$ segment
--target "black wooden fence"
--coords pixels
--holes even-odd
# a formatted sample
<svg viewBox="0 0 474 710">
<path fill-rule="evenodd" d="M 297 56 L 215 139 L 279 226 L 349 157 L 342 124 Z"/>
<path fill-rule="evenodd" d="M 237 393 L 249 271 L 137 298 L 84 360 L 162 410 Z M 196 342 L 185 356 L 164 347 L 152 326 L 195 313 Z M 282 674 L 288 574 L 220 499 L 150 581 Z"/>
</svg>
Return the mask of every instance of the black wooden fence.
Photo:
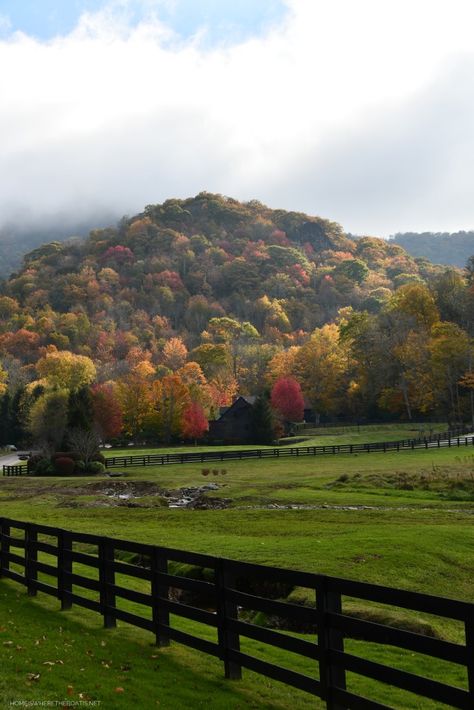
<svg viewBox="0 0 474 710">
<path fill-rule="evenodd" d="M 464 435 L 458 431 L 439 434 L 420 438 L 395 441 L 358 444 L 339 444 L 335 445 L 286 447 L 242 450 L 194 452 L 163 454 L 151 454 L 110 457 L 106 459 L 106 468 L 193 463 L 203 463 L 217 461 L 275 458 L 290 458 L 308 456 L 381 452 L 421 449 L 433 447 L 438 448 L 456 446 L 474 446 L 474 436 Z M 467 434 L 467 429 L 462 431 Z"/>
<path fill-rule="evenodd" d="M 162 454 L 151 454 L 115 456 L 106 458 L 105 464 L 106 468 L 122 468 L 138 466 L 153 466 L 192 463 L 221 462 L 231 460 L 239 460 L 273 458 L 289 458 L 309 456 L 382 452 L 435 448 L 470 446 L 474 446 L 474 438 L 472 434 L 467 437 L 468 429 L 458 429 L 429 436 L 395 441 L 368 443 L 289 447 L 237 450 L 218 450 L 202 452 L 193 452 Z M 3 476 L 25 475 L 29 472 L 27 464 L 3 465 Z"/>
<path fill-rule="evenodd" d="M 0 518 L 0 575 L 25 585 L 31 597 L 40 591 L 58 598 L 63 610 L 79 605 L 102 615 L 105 627 L 114 627 L 119 620 L 154 633 L 159 646 L 167 646 L 172 639 L 223 661 L 226 678 L 240 679 L 243 667 L 320 697 L 329 708 L 374 710 L 391 707 L 373 699 L 363 697 L 353 689 L 354 675 L 372 679 L 385 685 L 392 686 L 452 707 L 472 710 L 474 706 L 474 604 L 322 575 L 246 563 L 204 555 Z M 463 625 L 464 644 L 455 643 L 355 617 L 345 607 L 348 598 L 378 603 L 455 620 Z M 437 679 L 430 679 L 371 660 L 347 651 L 346 639 L 363 639 L 368 642 L 356 648 L 391 647 L 408 650 L 411 656 L 421 654 L 464 667 L 464 688 L 446 684 L 441 670 Z M 261 612 L 312 630 L 313 639 L 259 626 L 250 621 L 246 611 Z M 265 593 L 272 583 L 309 589 L 315 600 L 314 608 L 280 601 Z M 296 660 L 296 670 L 280 666 L 255 655 L 255 647 L 249 639 L 289 652 Z M 173 572 L 172 564 L 178 562 L 207 569 L 206 579 L 185 577 Z M 178 629 L 180 618 L 198 622 L 191 630 Z M 198 635 L 197 630 L 203 626 L 212 631 L 212 640 Z M 142 564 L 124 561 L 124 554 L 136 555 Z M 194 596 L 186 603 L 177 593 L 178 589 Z"/>
</svg>

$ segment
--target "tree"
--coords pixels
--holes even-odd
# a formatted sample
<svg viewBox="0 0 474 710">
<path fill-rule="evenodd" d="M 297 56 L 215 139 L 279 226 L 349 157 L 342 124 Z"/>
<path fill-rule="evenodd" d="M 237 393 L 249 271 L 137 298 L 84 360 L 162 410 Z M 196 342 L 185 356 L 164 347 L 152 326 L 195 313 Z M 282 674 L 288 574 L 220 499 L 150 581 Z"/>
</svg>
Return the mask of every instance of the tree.
<svg viewBox="0 0 474 710">
<path fill-rule="evenodd" d="M 427 287 L 423 284 L 412 283 L 400 287 L 390 300 L 387 309 L 390 312 L 396 312 L 399 314 L 411 319 L 413 324 L 428 331 L 439 319 L 439 312 L 436 305 L 434 297 Z"/>
<path fill-rule="evenodd" d="M 167 341 L 164 346 L 163 351 L 164 364 L 174 372 L 183 366 L 187 359 L 188 351 L 183 341 L 180 337 L 175 337 Z"/>
<path fill-rule="evenodd" d="M 342 399 L 346 390 L 348 363 L 347 349 L 339 339 L 339 329 L 337 325 L 330 324 L 314 331 L 309 341 L 303 344 L 295 357 L 295 374 L 302 386 L 302 390 L 311 403 L 316 415 L 323 413 L 335 413 L 341 405 Z"/>
<path fill-rule="evenodd" d="M 81 460 L 87 465 L 92 461 L 99 451 L 100 437 L 98 432 L 91 429 L 72 428 L 67 433 L 67 441 L 73 451 L 79 455 Z"/>
<path fill-rule="evenodd" d="M 96 384 L 91 389 L 94 429 L 98 431 L 102 439 L 106 441 L 115 438 L 121 433 L 123 426 L 123 415 L 121 403 L 117 391 L 117 386 L 113 383 Z"/>
<path fill-rule="evenodd" d="M 190 401 L 189 389 L 183 381 L 180 376 L 176 374 L 167 375 L 153 383 L 152 394 L 152 409 L 147 417 L 147 429 L 153 434 L 160 437 L 165 442 L 167 443 L 174 437 L 182 435 L 183 419 L 184 412 L 189 405 Z"/>
<path fill-rule="evenodd" d="M 123 415 L 123 429 L 125 434 L 131 437 L 136 437 L 141 434 L 147 418 L 153 410 L 151 385 L 149 381 L 136 372 L 132 372 L 117 382 L 117 394 Z"/>
<path fill-rule="evenodd" d="M 53 352 L 49 352 L 36 363 L 36 368 L 40 376 L 46 379 L 51 386 L 60 389 L 66 389 L 72 392 L 78 390 L 94 381 L 96 377 L 96 368 L 91 358 L 81 355 L 77 355 L 67 351 L 57 351 Z"/>
<path fill-rule="evenodd" d="M 275 424 L 273 414 L 268 395 L 264 394 L 256 399 L 252 412 L 252 420 L 253 442 L 260 444 L 270 444 L 274 441 L 275 435 Z"/>
<path fill-rule="evenodd" d="M 472 344 L 467 334 L 458 326 L 453 323 L 441 322 L 433 328 L 429 345 L 430 357 L 430 365 L 433 381 L 433 389 L 438 407 L 452 421 L 458 421 L 462 419 L 459 385 L 460 380 L 469 367 L 472 357 Z"/>
<path fill-rule="evenodd" d="M 51 453 L 57 450 L 63 440 L 66 428 L 67 421 L 69 393 L 66 389 L 58 390 L 46 392 L 37 399 L 30 408 L 28 427 L 34 439 L 41 448 Z"/>
<path fill-rule="evenodd" d="M 93 405 L 91 393 L 89 387 L 84 386 L 79 389 L 71 391 L 69 395 L 68 408 L 68 415 L 67 428 L 71 430 L 91 431 L 93 426 Z"/>
<path fill-rule="evenodd" d="M 272 384 L 282 377 L 290 377 L 294 371 L 295 365 L 295 359 L 299 350 L 299 346 L 291 346 L 290 348 L 277 352 L 268 363 L 265 379 L 270 384 Z"/>
<path fill-rule="evenodd" d="M 196 440 L 201 438 L 205 432 L 209 430 L 209 424 L 202 407 L 198 402 L 192 402 L 183 410 L 183 419 L 182 430 L 183 436 L 187 439 L 194 439 L 196 444 Z"/>
<path fill-rule="evenodd" d="M 299 383 L 294 378 L 286 377 L 277 380 L 271 391 L 271 405 L 287 422 L 299 422 L 303 420 L 304 416 L 304 400 Z"/>
</svg>

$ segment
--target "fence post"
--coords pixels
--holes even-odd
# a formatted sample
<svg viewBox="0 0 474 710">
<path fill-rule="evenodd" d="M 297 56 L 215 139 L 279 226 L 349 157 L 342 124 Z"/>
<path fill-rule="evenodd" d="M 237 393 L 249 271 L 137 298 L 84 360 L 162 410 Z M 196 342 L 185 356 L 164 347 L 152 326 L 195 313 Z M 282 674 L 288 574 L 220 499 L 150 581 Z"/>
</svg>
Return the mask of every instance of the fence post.
<svg viewBox="0 0 474 710">
<path fill-rule="evenodd" d="M 228 630 L 227 619 L 238 619 L 238 611 L 237 604 L 228 600 L 227 595 L 227 590 L 231 585 L 235 583 L 235 575 L 229 567 L 229 562 L 223 559 L 218 559 L 215 573 L 215 580 L 217 596 L 218 640 L 220 651 L 220 657 L 224 662 L 225 674 L 225 678 L 238 680 L 242 678 L 242 670 L 241 665 L 229 659 L 229 650 L 240 651 L 240 641 L 239 634 Z"/>
<path fill-rule="evenodd" d="M 104 622 L 104 628 L 112 628 L 116 627 L 116 619 L 113 612 L 116 597 L 115 592 L 112 587 L 115 583 L 114 556 L 114 549 L 113 540 L 106 538 L 101 538 L 99 544 L 99 571 L 100 593 L 100 601 Z"/>
<path fill-rule="evenodd" d="M 58 555 L 58 598 L 61 602 L 61 610 L 69 610 L 72 606 L 72 602 L 71 598 L 72 590 L 72 583 L 71 579 L 72 569 L 72 535 L 68 531 L 60 530 L 57 535 Z"/>
<path fill-rule="evenodd" d="M 159 573 L 168 574 L 168 561 L 163 552 L 160 548 L 154 547 L 151 556 L 151 570 L 152 574 L 151 583 L 152 605 L 152 615 L 156 638 L 156 645 L 159 647 L 169 646 L 170 640 L 166 628 L 170 626 L 170 617 L 169 610 L 163 602 L 169 599 L 169 585 L 165 582 L 161 581 L 159 577 Z"/>
<path fill-rule="evenodd" d="M 468 687 L 472 705 L 474 706 L 474 622 L 471 620 L 465 620 L 465 641 L 467 653 L 467 663 Z"/>
<path fill-rule="evenodd" d="M 326 707 L 330 710 L 345 710 L 345 708 L 334 701 L 331 692 L 336 688 L 346 690 L 346 676 L 344 668 L 335 664 L 331 660 L 331 651 L 344 651 L 344 637 L 342 632 L 331 628 L 328 612 L 342 613 L 342 605 L 340 592 L 328 589 L 327 578 L 322 576 L 316 590 L 316 602 L 318 614 L 318 646 L 320 650 L 319 666 L 320 670 L 320 680 L 322 687 L 322 699 L 326 700 Z"/>
<path fill-rule="evenodd" d="M 9 539 L 7 539 L 10 535 L 10 526 L 7 522 L 2 519 L 0 525 L 0 545 L 1 543 L 0 552 L 0 577 L 3 576 L 4 571 L 9 571 L 9 563 L 10 543 Z"/>
<path fill-rule="evenodd" d="M 38 558 L 38 553 L 36 545 L 37 541 L 37 532 L 35 526 L 32 524 L 28 523 L 25 529 L 25 576 L 28 596 L 37 596 L 37 590 L 35 584 L 37 580 L 37 568 L 35 564 Z"/>
</svg>

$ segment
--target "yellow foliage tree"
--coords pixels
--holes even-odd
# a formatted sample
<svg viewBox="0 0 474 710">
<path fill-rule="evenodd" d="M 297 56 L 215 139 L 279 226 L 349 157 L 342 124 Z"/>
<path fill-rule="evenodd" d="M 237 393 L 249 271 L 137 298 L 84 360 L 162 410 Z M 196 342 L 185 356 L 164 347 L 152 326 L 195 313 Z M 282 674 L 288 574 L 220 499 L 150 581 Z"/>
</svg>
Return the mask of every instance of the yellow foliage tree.
<svg viewBox="0 0 474 710">
<path fill-rule="evenodd" d="M 96 377 L 96 369 L 94 363 L 89 357 L 81 355 L 76 355 L 69 351 L 54 351 L 48 353 L 37 362 L 36 369 L 41 379 L 45 379 L 52 388 L 65 389 L 71 392 L 76 391 L 94 381 Z"/>
</svg>

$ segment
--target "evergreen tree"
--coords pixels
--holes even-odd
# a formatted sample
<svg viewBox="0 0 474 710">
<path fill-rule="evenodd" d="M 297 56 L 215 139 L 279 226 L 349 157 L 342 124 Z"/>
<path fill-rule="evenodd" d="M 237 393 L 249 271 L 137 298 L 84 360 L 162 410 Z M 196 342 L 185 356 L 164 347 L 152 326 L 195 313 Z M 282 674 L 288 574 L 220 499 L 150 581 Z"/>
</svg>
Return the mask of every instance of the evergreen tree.
<svg viewBox="0 0 474 710">
<path fill-rule="evenodd" d="M 17 445 L 27 439 L 25 407 L 25 389 L 21 387 L 16 390 L 14 395 L 10 398 L 8 418 L 9 424 L 9 433 L 11 441 L 6 443 L 12 443 Z"/>
<path fill-rule="evenodd" d="M 253 442 L 261 444 L 271 444 L 274 439 L 274 417 L 268 394 L 263 394 L 257 398 L 254 405 L 252 414 L 253 436 Z"/>
<path fill-rule="evenodd" d="M 3 396 L 0 401 L 0 446 L 4 446 L 10 443 L 14 443 L 11 441 L 10 424 L 10 396 L 7 391 Z"/>
<path fill-rule="evenodd" d="M 88 387 L 82 387 L 81 389 L 71 392 L 69 396 L 67 430 L 78 429 L 85 431 L 91 431 L 93 424 L 93 405 L 91 393 Z"/>
</svg>

